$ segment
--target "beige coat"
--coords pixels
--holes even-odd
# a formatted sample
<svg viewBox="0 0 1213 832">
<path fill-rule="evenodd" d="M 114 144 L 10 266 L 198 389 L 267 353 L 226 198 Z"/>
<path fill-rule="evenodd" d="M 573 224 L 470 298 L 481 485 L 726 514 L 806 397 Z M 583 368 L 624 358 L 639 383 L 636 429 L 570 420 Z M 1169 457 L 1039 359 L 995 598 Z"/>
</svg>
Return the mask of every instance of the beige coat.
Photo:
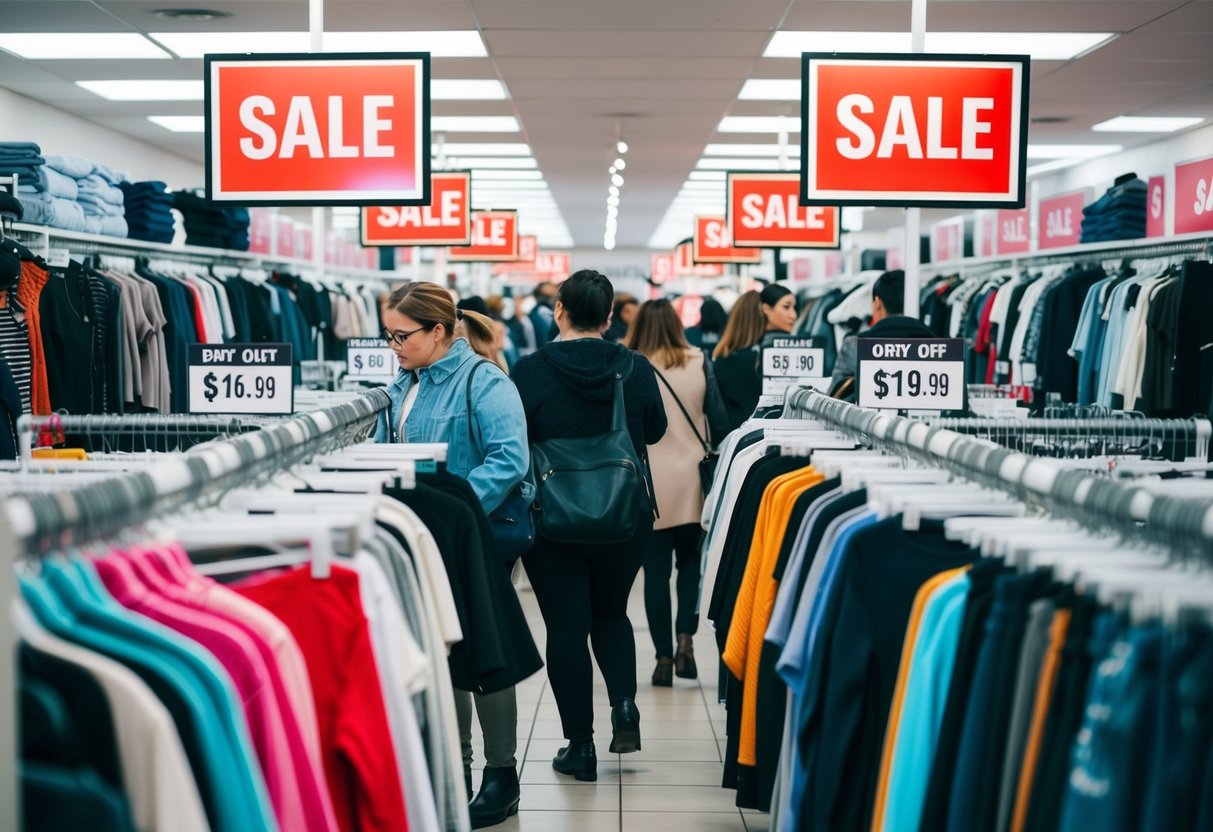
<svg viewBox="0 0 1213 832">
<path fill-rule="evenodd" d="M 665 384 L 657 380 L 669 426 L 662 440 L 648 448 L 660 516 L 655 523 L 655 530 L 700 522 L 704 498 L 698 472 L 698 465 L 704 454 L 704 450 Z M 674 390 L 699 429 L 700 435 L 707 437 L 707 422 L 704 412 L 706 389 L 703 352 L 694 349 L 689 361 L 684 367 L 671 369 L 654 364 Z"/>
</svg>

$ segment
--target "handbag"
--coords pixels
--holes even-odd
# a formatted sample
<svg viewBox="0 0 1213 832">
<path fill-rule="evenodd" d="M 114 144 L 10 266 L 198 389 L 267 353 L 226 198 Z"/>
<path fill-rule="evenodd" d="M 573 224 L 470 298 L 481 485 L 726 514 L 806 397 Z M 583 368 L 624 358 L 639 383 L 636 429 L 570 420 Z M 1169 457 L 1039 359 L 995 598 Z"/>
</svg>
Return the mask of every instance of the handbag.
<svg viewBox="0 0 1213 832">
<path fill-rule="evenodd" d="M 731 430 L 727 409 L 716 378 L 712 359 L 705 355 L 704 368 L 706 387 L 704 407 L 708 425 L 708 441 L 713 447 L 718 446 L 720 442 Z"/>
<path fill-rule="evenodd" d="M 535 539 L 535 528 L 530 505 L 523 495 L 520 483 L 511 490 L 501 504 L 488 514 L 489 525 L 499 556 L 509 562 L 516 561 L 532 547 Z M 467 388 L 469 444 L 475 448 L 475 442 L 472 426 L 472 380 L 480 365 L 493 363 L 483 359 L 476 363 L 468 374 Z"/>
<path fill-rule="evenodd" d="M 657 377 L 665 386 L 672 396 L 702 447 L 704 454 L 698 464 L 698 470 L 702 491 L 705 495 L 710 492 L 720 454 L 713 450 L 710 444 L 705 438 L 674 390 L 662 373 L 654 366 L 654 371 Z"/>
<path fill-rule="evenodd" d="M 606 434 L 588 438 L 551 439 L 531 443 L 532 470 L 537 490 L 536 528 L 539 534 L 553 542 L 588 545 L 620 543 L 630 541 L 639 529 L 646 512 L 652 512 L 645 475 L 627 429 L 622 375 L 615 374 L 611 428 Z"/>
</svg>

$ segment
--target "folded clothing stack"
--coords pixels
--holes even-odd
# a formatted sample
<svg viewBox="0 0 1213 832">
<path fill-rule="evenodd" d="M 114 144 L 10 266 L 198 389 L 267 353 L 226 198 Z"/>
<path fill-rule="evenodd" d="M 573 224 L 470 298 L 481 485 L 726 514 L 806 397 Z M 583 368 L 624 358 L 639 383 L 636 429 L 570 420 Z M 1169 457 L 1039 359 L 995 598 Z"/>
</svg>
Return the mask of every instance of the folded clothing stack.
<svg viewBox="0 0 1213 832">
<path fill-rule="evenodd" d="M 85 229 L 91 233 L 125 238 L 129 232 L 124 216 L 124 194 L 116 185 L 127 177 L 115 173 L 103 164 L 79 155 L 46 156 L 46 168 L 74 181 L 77 189 L 76 200 L 83 212 Z"/>
<path fill-rule="evenodd" d="M 1084 216 L 1081 239 L 1083 243 L 1144 238 L 1146 233 L 1146 220 L 1147 184 L 1133 173 L 1128 173 L 1116 179 L 1113 186 L 1095 202 L 1083 209 Z"/>
<path fill-rule="evenodd" d="M 249 214 L 246 208 L 222 207 L 191 191 L 176 191 L 173 206 L 183 214 L 187 244 L 234 250 L 245 251 L 249 249 Z"/>
<path fill-rule="evenodd" d="M 128 225 L 130 238 L 166 244 L 173 242 L 175 230 L 172 210 L 174 198 L 164 182 L 156 181 L 142 181 L 138 182 L 122 182 L 118 184 L 124 195 L 125 218 Z"/>
<path fill-rule="evenodd" d="M 18 175 L 18 198 L 22 205 L 24 222 L 82 232 L 87 230 L 83 210 L 77 202 L 78 188 L 75 180 L 47 167 L 46 160 L 42 155 L 40 146 L 32 142 L 0 142 L 0 176 Z"/>
</svg>

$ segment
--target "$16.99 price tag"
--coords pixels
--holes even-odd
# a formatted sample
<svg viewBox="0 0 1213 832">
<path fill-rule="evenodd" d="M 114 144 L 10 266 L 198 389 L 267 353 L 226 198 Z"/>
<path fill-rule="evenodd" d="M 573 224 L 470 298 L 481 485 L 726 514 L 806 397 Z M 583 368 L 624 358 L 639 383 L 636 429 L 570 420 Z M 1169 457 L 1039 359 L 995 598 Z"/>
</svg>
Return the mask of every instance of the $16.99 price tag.
<svg viewBox="0 0 1213 832">
<path fill-rule="evenodd" d="M 214 346 L 196 344 L 189 347 L 189 412 L 196 414 L 243 414 L 278 415 L 293 413 L 292 345 L 288 344 L 237 344 Z"/>
<path fill-rule="evenodd" d="M 965 406 L 964 339 L 886 339 L 858 338 L 858 403 L 860 407 L 905 410 L 960 410 Z"/>
<path fill-rule="evenodd" d="M 387 382 L 394 380 L 399 369 L 399 365 L 393 353 L 384 340 L 377 338 L 352 338 L 347 340 L 347 370 L 346 374 L 348 378 Z"/>
</svg>

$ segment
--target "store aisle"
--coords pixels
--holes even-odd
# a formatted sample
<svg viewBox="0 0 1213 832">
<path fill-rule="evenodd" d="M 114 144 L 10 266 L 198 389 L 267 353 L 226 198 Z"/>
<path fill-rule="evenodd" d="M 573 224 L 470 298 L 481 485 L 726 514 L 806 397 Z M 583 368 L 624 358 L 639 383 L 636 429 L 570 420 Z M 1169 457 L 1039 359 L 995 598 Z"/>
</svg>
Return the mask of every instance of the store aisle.
<svg viewBox="0 0 1213 832">
<path fill-rule="evenodd" d="M 643 605 L 643 576 L 633 589 L 629 614 L 636 632 L 639 680 L 637 702 L 642 718 L 642 751 L 625 756 L 606 753 L 610 740 L 610 710 L 603 682 L 595 670 L 595 730 L 599 757 L 598 782 L 584 785 L 553 771 L 550 760 L 564 743 L 556 704 L 544 671 L 519 687 L 518 751 L 522 797 L 519 815 L 492 829 L 507 832 L 678 832 L 765 832 L 770 824 L 768 815 L 739 811 L 734 805 L 734 793 L 720 787 L 724 741 L 724 709 L 715 702 L 718 658 L 711 646 L 711 634 L 702 630 L 696 637 L 696 656 L 701 676 L 700 682 L 676 679 L 674 689 L 653 688 L 649 681 L 653 662 Z M 523 581 L 519 594 L 537 643 L 542 646 L 546 634 L 534 595 Z M 479 788 L 481 740 L 474 739 L 477 755 L 474 785 Z"/>
</svg>

